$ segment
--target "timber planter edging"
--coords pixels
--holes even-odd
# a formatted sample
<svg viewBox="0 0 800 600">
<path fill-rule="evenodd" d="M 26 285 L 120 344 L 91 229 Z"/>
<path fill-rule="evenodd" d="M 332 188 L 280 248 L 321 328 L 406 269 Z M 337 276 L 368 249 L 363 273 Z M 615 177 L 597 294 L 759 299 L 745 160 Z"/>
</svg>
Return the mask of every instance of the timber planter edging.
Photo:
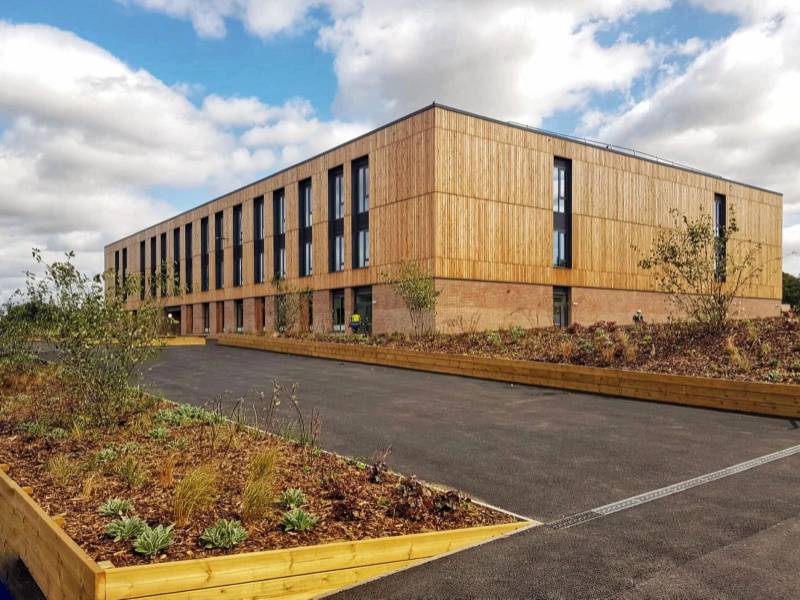
<svg viewBox="0 0 800 600">
<path fill-rule="evenodd" d="M 458 375 L 501 381 L 587 392 L 615 396 L 794 418 L 800 417 L 800 385 L 737 381 L 564 364 L 430 352 L 342 343 L 267 337 L 258 335 L 224 334 L 216 338 L 218 344 L 268 351 Z"/>
<path fill-rule="evenodd" d="M 93 561 L 59 526 L 59 518 L 51 518 L 30 496 L 31 490 L 19 486 L 7 473 L 9 465 L 0 465 L 0 559 L 5 564 L 19 556 L 48 600 L 206 600 L 223 597 L 233 600 L 280 598 L 286 600 L 298 600 L 316 597 L 386 573 L 409 567 L 443 554 L 478 544 L 538 524 L 532 520 L 469 528 L 317 545 L 114 568 L 110 563 Z"/>
</svg>

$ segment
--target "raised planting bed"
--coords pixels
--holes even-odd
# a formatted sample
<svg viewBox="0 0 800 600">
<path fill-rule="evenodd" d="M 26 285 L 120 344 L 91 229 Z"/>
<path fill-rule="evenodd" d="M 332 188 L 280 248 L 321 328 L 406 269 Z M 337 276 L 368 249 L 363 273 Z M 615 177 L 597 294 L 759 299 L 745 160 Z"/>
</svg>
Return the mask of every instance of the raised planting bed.
<svg viewBox="0 0 800 600">
<path fill-rule="evenodd" d="M 18 556 L 49 600 L 104 599 L 308 598 L 530 526 L 530 522 L 473 501 L 456 492 L 436 489 L 389 471 L 381 461 L 356 461 L 321 451 L 306 438 L 305 424 L 288 419 L 293 409 L 272 414 L 284 437 L 256 430 L 244 424 L 241 411 L 224 420 L 219 413 L 154 401 L 141 405 L 133 415 L 112 426 L 94 427 L 74 417 L 71 425 L 58 416 L 69 414 L 70 399 L 62 397 L 48 367 L 29 376 L 7 378 L 0 394 L 0 568 Z M 150 526 L 173 525 L 170 544 L 147 556 L 141 538 L 115 541 L 106 528 L 122 522 L 119 515 L 140 519 Z M 208 547 L 208 530 L 220 520 L 239 521 L 247 536 L 231 547 Z M 178 502 L 198 473 L 213 474 L 204 478 L 207 496 L 190 505 Z M 306 529 L 302 527 L 297 512 L 306 515 Z M 255 489 L 260 501 L 247 501 Z M 284 395 L 282 406 L 295 404 Z M 112 497 L 129 502 L 108 504 Z"/>
<path fill-rule="evenodd" d="M 218 343 L 223 345 L 354 362 L 358 362 L 556 388 L 719 409 L 796 418 L 800 416 L 800 385 L 740 381 L 636 371 L 605 367 L 594 367 L 481 356 L 430 352 L 361 343 L 341 343 L 308 339 L 276 338 L 253 335 L 222 335 L 217 338 Z"/>
</svg>

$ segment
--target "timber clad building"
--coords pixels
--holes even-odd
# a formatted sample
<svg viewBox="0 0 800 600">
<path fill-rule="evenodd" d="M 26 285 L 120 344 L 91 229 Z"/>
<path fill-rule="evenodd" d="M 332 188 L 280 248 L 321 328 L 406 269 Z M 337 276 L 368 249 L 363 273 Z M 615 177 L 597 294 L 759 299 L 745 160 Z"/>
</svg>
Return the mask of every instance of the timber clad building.
<svg viewBox="0 0 800 600">
<path fill-rule="evenodd" d="M 352 312 L 357 310 L 375 333 L 409 330 L 408 313 L 382 277 L 403 261 L 417 261 L 433 275 L 440 294 L 434 324 L 437 332 L 559 325 L 607 320 L 628 323 L 638 309 L 648 321 L 664 320 L 671 311 L 665 296 L 656 291 L 654 276 L 638 267 L 639 254 L 633 247 L 648 249 L 658 226 L 671 225 L 670 208 L 692 216 L 706 210 L 722 227 L 734 209 L 740 230 L 725 252 L 733 254 L 760 243 L 764 271 L 736 303 L 741 316 L 772 316 L 780 313 L 782 198 L 780 194 L 594 144 L 489 119 L 434 104 L 330 150 L 105 247 L 105 266 L 122 278 L 141 277 L 145 285 L 128 303 L 132 310 L 150 293 L 181 322 L 182 333 L 261 332 L 276 329 L 276 295 L 303 289 L 304 319 L 315 332 L 343 331 Z"/>
</svg>

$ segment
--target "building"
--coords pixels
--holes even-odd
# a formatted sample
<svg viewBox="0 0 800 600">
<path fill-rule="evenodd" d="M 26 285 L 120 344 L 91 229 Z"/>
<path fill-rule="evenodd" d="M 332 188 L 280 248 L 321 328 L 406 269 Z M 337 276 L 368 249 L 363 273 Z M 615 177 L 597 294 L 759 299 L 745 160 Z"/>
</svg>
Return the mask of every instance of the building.
<svg viewBox="0 0 800 600">
<path fill-rule="evenodd" d="M 140 296 L 127 298 L 131 309 L 151 293 L 180 321 L 183 333 L 256 332 L 273 330 L 283 317 L 274 298 L 282 292 L 305 290 L 303 318 L 314 331 L 345 331 L 349 315 L 356 309 L 377 333 L 406 330 L 411 326 L 406 310 L 382 277 L 403 261 L 419 261 L 433 276 L 441 293 L 434 324 L 437 331 L 470 331 L 520 326 L 529 327 L 603 320 L 629 322 L 638 309 L 650 321 L 665 320 L 670 309 L 664 295 L 656 291 L 653 275 L 638 268 L 639 254 L 631 247 L 648 248 L 657 226 L 671 224 L 670 208 L 692 215 L 705 209 L 722 223 L 734 207 L 740 230 L 727 252 L 755 243 L 762 244 L 763 275 L 746 289 L 736 308 L 744 316 L 780 315 L 782 195 L 628 151 L 502 122 L 434 104 L 321 154 L 106 246 L 104 263 L 121 277 L 145 277 Z M 162 272 L 169 284 L 158 285 Z M 281 276 L 280 290 L 272 281 Z"/>
</svg>

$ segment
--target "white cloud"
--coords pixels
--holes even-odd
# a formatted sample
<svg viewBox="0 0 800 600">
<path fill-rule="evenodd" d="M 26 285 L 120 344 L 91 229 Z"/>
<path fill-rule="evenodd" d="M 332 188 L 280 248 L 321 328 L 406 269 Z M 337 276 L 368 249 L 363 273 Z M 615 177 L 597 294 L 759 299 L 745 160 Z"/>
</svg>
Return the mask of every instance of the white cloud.
<svg viewBox="0 0 800 600">
<path fill-rule="evenodd" d="M 309 103 L 296 99 L 279 106 L 269 106 L 253 98 L 226 98 L 208 95 L 199 109 L 187 97 L 187 86 L 168 86 L 144 70 L 134 69 L 104 50 L 68 32 L 41 25 L 15 25 L 0 21 L 0 117 L 6 126 L 0 133 L 0 294 L 0 301 L 22 284 L 22 271 L 31 265 L 30 249 L 34 246 L 42 248 L 50 259 L 69 249 L 77 250 L 80 267 L 96 273 L 102 269 L 102 245 L 177 212 L 174 207 L 154 197 L 152 189 L 198 190 L 205 195 L 227 191 L 302 157 L 298 154 L 318 152 L 364 130 L 365 125 L 320 121 Z M 278 131 L 294 128 L 296 136 L 258 134 L 265 127 Z"/>
<path fill-rule="evenodd" d="M 594 134 L 602 139 L 661 155 L 732 178 L 784 192 L 784 252 L 787 256 L 800 250 L 800 171 L 796 165 L 800 152 L 800 112 L 796 108 L 800 95 L 800 7 L 795 3 L 743 3 L 737 7 L 746 23 L 730 36 L 700 53 L 685 71 L 663 80 L 650 95 L 619 113 L 592 116 L 585 124 L 599 125 Z M 800 260 L 792 256 L 786 260 L 786 268 L 800 269 Z M 732 10 L 732 3 L 711 2 L 711 7 Z"/>
</svg>

